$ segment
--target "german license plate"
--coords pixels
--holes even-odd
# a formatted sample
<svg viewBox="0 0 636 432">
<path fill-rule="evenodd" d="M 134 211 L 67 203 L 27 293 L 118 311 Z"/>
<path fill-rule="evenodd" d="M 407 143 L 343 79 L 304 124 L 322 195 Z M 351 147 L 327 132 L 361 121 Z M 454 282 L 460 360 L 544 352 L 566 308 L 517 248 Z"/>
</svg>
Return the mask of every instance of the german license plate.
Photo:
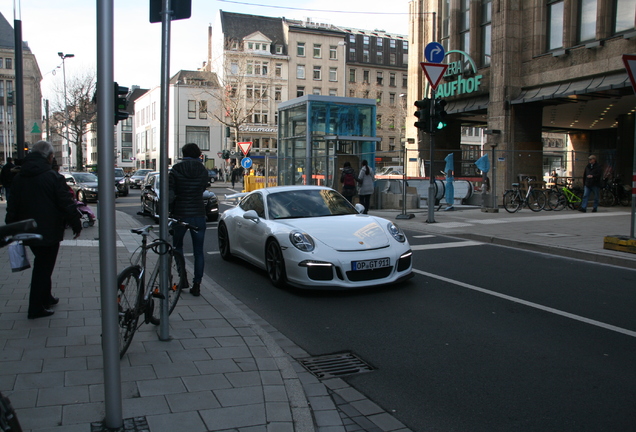
<svg viewBox="0 0 636 432">
<path fill-rule="evenodd" d="M 390 266 L 390 258 L 380 258 L 382 259 L 377 259 L 357 261 L 351 261 L 352 271 L 370 270 L 379 268 L 388 267 Z"/>
</svg>

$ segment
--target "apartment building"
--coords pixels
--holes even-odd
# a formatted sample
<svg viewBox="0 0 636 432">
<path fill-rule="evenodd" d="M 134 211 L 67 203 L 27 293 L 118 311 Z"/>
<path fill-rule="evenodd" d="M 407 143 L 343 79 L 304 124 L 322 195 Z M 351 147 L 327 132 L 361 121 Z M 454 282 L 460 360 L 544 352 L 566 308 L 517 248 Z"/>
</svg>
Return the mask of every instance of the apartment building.
<svg viewBox="0 0 636 432">
<path fill-rule="evenodd" d="M 484 152 L 492 156 L 493 183 L 500 192 L 523 173 L 540 179 L 545 171 L 558 167 L 568 175 L 578 179 L 590 153 L 596 154 L 607 172 L 630 178 L 632 168 L 636 100 L 621 55 L 636 52 L 636 0 L 530 0 L 522 2 L 494 2 L 490 0 L 414 0 L 409 3 L 410 13 L 409 104 L 430 94 L 419 63 L 426 60 L 423 55 L 426 45 L 434 41 L 441 42 L 446 52 L 444 61 L 449 67 L 436 93 L 447 101 L 448 127 L 435 136 L 433 173 L 443 168 L 444 158 L 450 151 L 455 152 L 455 162 L 462 161 L 460 147 L 462 126 L 481 127 L 485 133 Z M 411 138 L 420 163 L 430 159 L 430 136 L 425 134 L 418 144 L 416 129 L 407 121 L 407 137 Z"/>
<path fill-rule="evenodd" d="M 305 95 L 350 96 L 377 100 L 380 114 L 377 135 L 383 139 L 377 149 L 388 153 L 382 155 L 381 163 L 395 164 L 400 154 L 400 143 L 404 137 L 404 98 L 407 82 L 408 43 L 405 36 L 389 34 L 381 30 L 367 31 L 307 21 L 239 14 L 220 11 L 218 19 L 210 34 L 209 58 L 204 70 L 216 71 L 227 90 L 226 123 L 231 126 L 232 135 L 229 147 L 238 157 L 235 142 L 252 141 L 255 154 L 268 152 L 273 155 L 277 147 L 278 121 L 277 107 L 279 103 Z"/>
<path fill-rule="evenodd" d="M 196 143 L 201 150 L 208 168 L 214 167 L 218 153 L 222 151 L 223 139 L 223 127 L 215 118 L 219 105 L 219 81 L 214 73 L 202 71 L 189 71 L 181 70 L 169 80 L 168 135 L 168 166 L 176 163 L 181 157 L 181 147 L 187 143 Z M 161 88 L 158 86 L 144 93 L 134 100 L 134 116 L 133 120 L 135 145 L 133 154 L 135 169 L 145 168 L 158 170 L 160 161 L 160 106 Z"/>
</svg>

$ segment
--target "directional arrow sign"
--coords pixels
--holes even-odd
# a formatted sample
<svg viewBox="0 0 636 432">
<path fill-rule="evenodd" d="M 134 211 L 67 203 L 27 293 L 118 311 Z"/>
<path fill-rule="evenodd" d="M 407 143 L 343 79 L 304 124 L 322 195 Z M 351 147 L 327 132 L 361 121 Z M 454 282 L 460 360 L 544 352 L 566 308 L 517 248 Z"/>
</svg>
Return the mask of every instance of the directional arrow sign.
<svg viewBox="0 0 636 432">
<path fill-rule="evenodd" d="M 251 148 L 252 144 L 252 142 L 237 142 L 238 145 L 244 155 L 247 156 Z"/>
<path fill-rule="evenodd" d="M 622 58 L 633 88 L 636 93 L 636 82 L 635 78 L 636 74 L 636 55 L 623 55 Z"/>
<path fill-rule="evenodd" d="M 432 63 L 421 62 L 420 64 L 423 69 L 426 76 L 432 88 L 435 90 L 439 84 L 442 78 L 448 67 L 446 64 Z"/>
<path fill-rule="evenodd" d="M 441 63 L 445 56 L 445 51 L 442 45 L 436 42 L 432 42 L 427 44 L 425 48 L 425 57 L 428 62 L 435 63 Z"/>
</svg>

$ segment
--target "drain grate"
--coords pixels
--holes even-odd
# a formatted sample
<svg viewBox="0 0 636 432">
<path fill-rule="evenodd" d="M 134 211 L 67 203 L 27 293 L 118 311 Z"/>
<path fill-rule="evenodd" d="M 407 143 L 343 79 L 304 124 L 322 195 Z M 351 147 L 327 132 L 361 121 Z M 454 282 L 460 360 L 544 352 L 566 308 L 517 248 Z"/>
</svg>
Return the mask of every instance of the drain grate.
<svg viewBox="0 0 636 432">
<path fill-rule="evenodd" d="M 307 358 L 303 359 L 298 359 L 302 366 L 318 378 L 332 378 L 345 376 L 362 373 L 371 372 L 374 368 L 352 353 L 340 353 Z"/>
</svg>

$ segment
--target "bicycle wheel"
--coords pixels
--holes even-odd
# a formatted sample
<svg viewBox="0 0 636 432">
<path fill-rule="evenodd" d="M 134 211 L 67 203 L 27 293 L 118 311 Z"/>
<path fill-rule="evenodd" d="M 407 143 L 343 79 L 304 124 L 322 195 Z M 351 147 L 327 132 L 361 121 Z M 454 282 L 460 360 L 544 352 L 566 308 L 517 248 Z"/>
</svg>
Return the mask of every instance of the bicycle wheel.
<svg viewBox="0 0 636 432">
<path fill-rule="evenodd" d="M 601 190 L 600 195 L 600 202 L 599 204 L 604 207 L 613 206 L 615 202 L 615 197 L 612 191 L 605 188 Z"/>
<path fill-rule="evenodd" d="M 168 292 L 167 298 L 168 304 L 168 311 L 169 315 L 173 312 L 180 297 L 182 290 L 187 287 L 187 275 L 185 269 L 185 261 L 183 255 L 172 248 L 168 254 L 169 259 Z M 152 308 L 148 308 L 151 312 L 148 318 L 149 322 L 155 325 L 160 325 L 161 307 L 161 301 L 159 297 L 152 297 Z M 160 281 L 159 265 L 157 265 L 148 282 L 150 287 L 152 287 L 152 293 L 161 294 Z"/>
<path fill-rule="evenodd" d="M 120 359 L 123 357 L 130 344 L 137 329 L 143 295 L 140 284 L 140 268 L 136 266 L 124 269 L 117 277 L 117 292 L 118 312 L 119 334 L 119 345 Z"/>
<path fill-rule="evenodd" d="M 619 199 L 618 200 L 621 206 L 630 206 L 631 204 L 631 194 L 630 194 L 624 190 L 620 193 Z"/>
<path fill-rule="evenodd" d="M 546 202 L 546 198 L 545 193 L 541 190 L 533 189 L 529 195 L 527 203 L 528 207 L 531 211 L 538 212 L 544 209 Z"/>
<path fill-rule="evenodd" d="M 506 211 L 510 213 L 515 213 L 520 209 L 521 205 L 521 199 L 518 191 L 510 190 L 504 193 L 503 200 L 503 205 Z"/>
<path fill-rule="evenodd" d="M 582 201 L 583 191 L 580 189 L 573 189 L 568 192 L 570 192 L 568 196 L 568 206 L 573 210 L 577 210 L 581 207 Z"/>
<path fill-rule="evenodd" d="M 548 207 L 554 211 L 558 211 L 562 210 L 566 207 L 567 203 L 567 198 L 560 192 L 552 190 L 548 194 L 547 203 Z"/>
</svg>

